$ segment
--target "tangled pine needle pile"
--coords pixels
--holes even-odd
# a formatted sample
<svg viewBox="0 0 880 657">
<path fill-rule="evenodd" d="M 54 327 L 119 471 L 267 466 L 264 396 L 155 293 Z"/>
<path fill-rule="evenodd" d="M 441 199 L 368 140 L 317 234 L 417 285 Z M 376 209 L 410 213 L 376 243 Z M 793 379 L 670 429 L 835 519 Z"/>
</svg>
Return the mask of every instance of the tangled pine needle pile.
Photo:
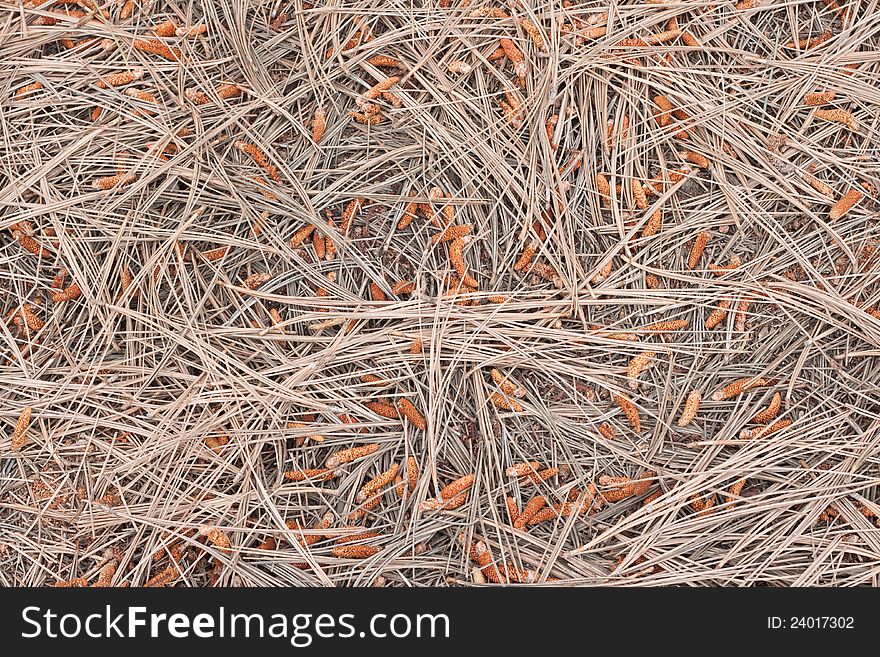
<svg viewBox="0 0 880 657">
<path fill-rule="evenodd" d="M 608 585 L 877 585 L 880 562 L 880 287 L 878 283 L 878 36 L 880 13 L 873 4 L 844 0 L 760 1 L 326 1 L 5 0 L 2 4 L 0 115 L 0 585 L 78 586 L 603 584 Z"/>
</svg>

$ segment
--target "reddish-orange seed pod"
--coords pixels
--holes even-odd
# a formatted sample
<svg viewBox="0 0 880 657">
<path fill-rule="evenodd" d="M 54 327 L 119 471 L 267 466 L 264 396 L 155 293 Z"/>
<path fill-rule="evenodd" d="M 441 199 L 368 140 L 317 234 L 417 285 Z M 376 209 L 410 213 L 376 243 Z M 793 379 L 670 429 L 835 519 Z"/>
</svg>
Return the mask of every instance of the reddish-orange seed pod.
<svg viewBox="0 0 880 657">
<path fill-rule="evenodd" d="M 402 64 L 399 59 L 383 55 L 376 55 L 367 59 L 366 62 L 371 65 L 377 67 L 402 68 Z"/>
<path fill-rule="evenodd" d="M 122 187 L 131 184 L 137 180 L 137 175 L 133 174 L 116 174 L 118 175 L 100 178 L 94 181 L 92 185 L 93 189 L 106 191 L 118 187 Z"/>
<path fill-rule="evenodd" d="M 24 232 L 24 231 L 17 230 L 12 233 L 13 238 L 18 242 L 20 246 L 30 253 L 43 257 L 47 257 L 51 255 L 51 253 L 40 245 L 34 238 Z"/>
<path fill-rule="evenodd" d="M 343 544 L 362 541 L 382 536 L 381 532 L 370 531 L 341 536 L 335 539 L 336 544 Z M 356 525 L 351 527 L 346 527 L 349 529 L 355 529 Z"/>
<path fill-rule="evenodd" d="M 317 107 L 314 113 L 312 121 L 312 138 L 315 143 L 319 143 L 325 134 L 326 130 L 326 114 L 323 107 Z"/>
<path fill-rule="evenodd" d="M 207 537 L 208 541 L 214 545 L 219 551 L 226 553 L 231 552 L 231 545 L 230 540 L 227 534 L 221 530 L 213 526 L 203 526 L 199 528 L 199 535 Z"/>
<path fill-rule="evenodd" d="M 239 96 L 242 92 L 242 88 L 235 84 L 222 84 L 217 87 L 216 92 L 218 96 L 221 100 L 224 100 Z"/>
<path fill-rule="evenodd" d="M 530 265 L 538 249 L 538 242 L 532 239 L 525 247 L 522 253 L 513 266 L 515 271 L 521 271 Z"/>
<path fill-rule="evenodd" d="M 651 216 L 645 225 L 641 234 L 641 238 L 644 239 L 654 236 L 659 232 L 662 226 L 662 208 L 658 208 Z"/>
<path fill-rule="evenodd" d="M 290 248 L 297 248 L 311 235 L 315 229 L 315 225 L 308 224 L 296 230 L 289 242 Z"/>
<path fill-rule="evenodd" d="M 272 276 L 266 273 L 252 273 L 244 279 L 243 283 L 246 288 L 253 290 L 255 290 L 265 283 L 271 280 Z"/>
<path fill-rule="evenodd" d="M 332 555 L 339 558 L 356 559 L 361 559 L 368 558 L 377 554 L 380 552 L 380 548 L 375 546 L 363 545 L 357 545 L 345 544 L 332 547 Z"/>
<path fill-rule="evenodd" d="M 360 108 L 364 109 L 370 106 L 369 100 L 374 100 L 395 85 L 400 80 L 400 76 L 391 76 L 377 83 L 363 94 L 363 96 L 356 99 L 356 103 Z"/>
<path fill-rule="evenodd" d="M 505 475 L 508 477 L 520 477 L 536 472 L 540 466 L 540 461 L 532 461 L 530 462 L 518 463 L 508 467 L 505 471 Z"/>
<path fill-rule="evenodd" d="M 54 583 L 52 587 L 59 588 L 81 588 L 88 587 L 88 581 L 84 578 L 74 578 L 69 580 L 62 580 Z"/>
<path fill-rule="evenodd" d="M 464 248 L 469 242 L 469 237 L 463 238 L 456 238 L 451 241 L 449 248 L 449 256 L 454 269 L 460 278 L 470 278 L 475 282 L 467 273 L 467 266 L 464 259 L 463 252 Z"/>
<path fill-rule="evenodd" d="M 181 27 L 176 29 L 174 34 L 180 38 L 194 38 L 203 35 L 207 33 L 208 27 L 205 23 L 193 26 Z"/>
<path fill-rule="evenodd" d="M 276 182 L 280 182 L 280 177 L 275 167 L 270 164 L 264 152 L 255 145 L 244 141 L 235 141 L 233 145 L 236 149 L 250 156 L 254 161 L 258 165 L 265 170 L 271 179 Z"/>
<path fill-rule="evenodd" d="M 832 122 L 840 123 L 845 125 L 853 131 L 858 130 L 858 123 L 850 112 L 842 109 L 832 109 L 828 110 L 822 109 L 818 109 L 814 111 L 815 117 Z"/>
<path fill-rule="evenodd" d="M 681 37 L 684 44 L 688 46 L 697 48 L 701 48 L 702 44 L 694 37 L 692 33 L 688 31 L 683 31 Z"/>
<path fill-rule="evenodd" d="M 528 34 L 537 48 L 541 51 L 546 53 L 548 50 L 545 40 L 539 28 L 528 18 L 521 17 L 519 20 L 520 25 L 524 31 Z"/>
<path fill-rule="evenodd" d="M 289 480 L 295 482 L 301 482 L 311 479 L 321 481 L 330 480 L 336 476 L 332 468 L 316 468 L 314 469 L 307 469 L 288 471 L 284 472 L 284 477 Z"/>
<path fill-rule="evenodd" d="M 342 464 L 348 463 L 375 453 L 381 447 L 376 443 L 371 443 L 338 451 L 330 455 L 327 459 L 325 463 L 328 468 L 335 468 Z"/>
<path fill-rule="evenodd" d="M 419 471 L 418 465 L 416 459 L 411 456 L 407 458 L 406 471 L 406 481 L 410 490 L 414 490 L 418 481 Z"/>
<path fill-rule="evenodd" d="M 746 321 L 749 307 L 751 302 L 747 299 L 743 299 L 738 302 L 736 307 L 735 324 L 735 330 L 741 332 L 746 331 Z"/>
<path fill-rule="evenodd" d="M 229 438 L 223 434 L 218 436 L 209 436 L 204 439 L 204 444 L 216 454 L 220 455 L 223 452 L 222 448 L 229 443 Z"/>
<path fill-rule="evenodd" d="M 653 98 L 655 104 L 660 108 L 661 112 L 654 114 L 658 124 L 662 127 L 668 126 L 671 122 L 670 114 L 673 112 L 673 105 L 666 96 L 658 95 Z"/>
<path fill-rule="evenodd" d="M 13 96 L 16 98 L 20 98 L 26 95 L 42 89 L 43 87 L 42 82 L 36 81 L 28 84 L 17 89 Z"/>
<path fill-rule="evenodd" d="M 732 501 L 739 496 L 746 483 L 747 479 L 741 479 L 730 486 L 729 491 L 729 497 Z"/>
<path fill-rule="evenodd" d="M 771 384 L 770 380 L 760 377 L 744 377 L 733 382 L 724 387 L 720 390 L 715 392 L 712 397 L 713 401 L 722 401 L 736 396 L 752 388 L 765 386 Z"/>
<path fill-rule="evenodd" d="M 366 483 L 360 490 L 356 498 L 356 502 L 361 503 L 378 491 L 391 483 L 397 474 L 400 465 L 395 464 Z"/>
<path fill-rule="evenodd" d="M 326 243 L 324 235 L 321 231 L 315 230 L 312 234 L 312 244 L 316 258 L 320 260 L 324 259 L 326 252 Z"/>
<path fill-rule="evenodd" d="M 501 38 L 499 43 L 505 55 L 514 67 L 515 74 L 519 77 L 524 77 L 527 73 L 527 67 L 523 53 L 520 50 L 512 40 L 508 38 Z"/>
<path fill-rule="evenodd" d="M 740 255 L 733 254 L 728 264 L 726 265 L 709 264 L 708 269 L 713 272 L 717 276 L 722 276 L 737 269 L 742 265 Z"/>
<path fill-rule="evenodd" d="M 229 250 L 229 246 L 224 246 L 209 250 L 199 252 L 200 257 L 207 261 L 212 262 L 218 260 L 222 258 L 227 254 Z"/>
<path fill-rule="evenodd" d="M 347 235 L 355 217 L 367 199 L 357 198 L 348 203 L 343 213 L 341 221 L 341 231 L 343 235 Z"/>
<path fill-rule="evenodd" d="M 370 296 L 371 300 L 376 301 L 386 301 L 387 297 L 379 285 L 371 281 L 369 285 Z"/>
<path fill-rule="evenodd" d="M 510 496 L 506 496 L 505 501 L 506 506 L 509 518 L 511 524 L 515 524 L 519 516 L 519 510 L 516 501 Z"/>
<path fill-rule="evenodd" d="M 529 501 L 524 508 L 521 514 L 515 519 L 513 524 L 514 528 L 520 530 L 524 529 L 529 522 L 546 504 L 546 499 L 542 496 L 536 496 Z"/>
<path fill-rule="evenodd" d="M 11 448 L 13 452 L 18 451 L 23 447 L 27 440 L 27 432 L 32 416 L 32 407 L 28 406 L 21 411 L 15 427 L 11 437 Z"/>
<path fill-rule="evenodd" d="M 718 305 L 708 316 L 705 323 L 707 329 L 713 329 L 723 322 L 727 317 L 731 303 L 730 299 L 725 299 L 720 301 Z"/>
<path fill-rule="evenodd" d="M 765 437 L 784 429 L 792 424 L 792 420 L 788 419 L 782 419 L 765 426 L 758 429 L 748 429 L 740 432 L 740 439 L 747 440 Z"/>
<path fill-rule="evenodd" d="M 668 320 L 648 325 L 639 330 L 642 332 L 655 333 L 672 332 L 686 327 L 689 325 L 689 321 L 684 319 L 679 319 L 677 320 Z"/>
<path fill-rule="evenodd" d="M 522 398 L 527 394 L 525 389 L 518 387 L 498 370 L 494 368 L 490 371 L 490 373 L 493 380 L 506 395 Z"/>
<path fill-rule="evenodd" d="M 263 542 L 258 545 L 256 549 L 269 551 L 277 549 L 277 542 L 275 538 L 269 535 Z"/>
<path fill-rule="evenodd" d="M 179 572 L 176 566 L 171 565 L 162 570 L 147 581 L 144 585 L 145 588 L 159 587 L 163 587 L 177 579 L 179 576 Z"/>
<path fill-rule="evenodd" d="M 384 121 L 384 116 L 378 113 L 360 113 L 351 111 L 347 114 L 357 122 L 366 125 L 378 125 Z"/>
<path fill-rule="evenodd" d="M 829 219 L 834 220 L 840 219 L 862 199 L 863 195 L 859 190 L 852 188 L 847 191 L 843 197 L 842 197 L 834 204 L 829 212 Z"/>
<path fill-rule="evenodd" d="M 78 284 L 74 284 L 60 291 L 52 293 L 51 298 L 53 302 L 58 303 L 73 300 L 80 297 L 82 293 L 81 289 Z"/>
<path fill-rule="evenodd" d="M 603 206 L 607 208 L 610 207 L 611 201 L 611 191 L 610 184 L 607 178 L 604 174 L 596 174 L 596 182 L 597 190 L 601 198 Z"/>
<path fill-rule="evenodd" d="M 700 391 L 695 389 L 688 396 L 686 400 L 682 414 L 677 424 L 680 427 L 685 427 L 694 419 L 698 411 L 701 400 L 701 395 Z"/>
<path fill-rule="evenodd" d="M 521 404 L 515 399 L 509 398 L 497 392 L 492 392 L 489 397 L 490 400 L 497 408 L 514 412 L 522 412 L 523 408 Z"/>
<path fill-rule="evenodd" d="M 806 94 L 805 99 L 805 104 L 810 107 L 814 107 L 827 104 L 833 101 L 836 95 L 836 92 L 830 91 L 824 92 L 815 92 Z"/>
<path fill-rule="evenodd" d="M 103 89 L 107 89 L 111 87 L 115 87 L 122 86 L 143 78 L 145 71 L 143 67 L 136 67 L 130 70 L 112 74 L 96 82 L 96 87 Z"/>
<path fill-rule="evenodd" d="M 632 358 L 628 363 L 626 372 L 627 376 L 630 379 L 629 384 L 630 389 L 638 389 L 638 381 L 636 380 L 643 371 L 648 368 L 656 355 L 655 351 L 645 351 Z"/>
<path fill-rule="evenodd" d="M 646 284 L 649 289 L 660 289 L 660 279 L 656 275 L 652 274 L 646 274 L 645 280 Z"/>
<path fill-rule="evenodd" d="M 363 374 L 360 378 L 361 382 L 367 384 L 373 385 L 377 385 L 381 387 L 386 386 L 390 384 L 390 382 L 377 376 L 373 374 Z"/>
<path fill-rule="evenodd" d="M 640 181 L 636 179 L 632 179 L 632 190 L 636 205 L 640 209 L 648 209 L 648 202 L 646 193 Z"/>
<path fill-rule="evenodd" d="M 403 213 L 397 225 L 397 230 L 403 230 L 409 226 L 416 217 L 416 213 L 420 204 L 415 202 L 411 202 L 406 205 Z"/>
<path fill-rule="evenodd" d="M 636 433 L 640 433 L 641 429 L 640 417 L 637 409 L 633 402 L 623 395 L 619 394 L 614 394 L 614 399 L 626 416 L 631 426 Z"/>
<path fill-rule="evenodd" d="M 397 409 L 394 404 L 386 401 L 380 401 L 376 401 L 366 402 L 364 405 L 379 416 L 391 419 L 399 419 L 399 414 Z"/>
<path fill-rule="evenodd" d="M 24 324 L 28 330 L 35 333 L 40 331 L 45 326 L 45 322 L 36 315 L 30 304 L 25 304 L 16 312 L 16 316 L 13 321 L 18 325 Z"/>
<path fill-rule="evenodd" d="M 416 355 L 417 354 L 421 354 L 423 349 L 423 344 L 421 338 L 416 338 L 413 342 L 410 348 L 410 354 Z"/>
<path fill-rule="evenodd" d="M 614 439 L 616 435 L 615 429 L 608 422 L 603 422 L 598 428 L 599 433 L 605 438 L 609 440 Z"/>
<path fill-rule="evenodd" d="M 446 227 L 440 232 L 433 235 L 431 239 L 433 244 L 437 244 L 441 242 L 462 238 L 472 233 L 472 224 L 464 224 L 462 225 L 450 225 Z"/>
<path fill-rule="evenodd" d="M 444 500 L 448 500 L 469 489 L 473 484 L 475 480 L 475 474 L 470 474 L 461 477 L 455 480 L 440 490 L 440 497 Z"/>
<path fill-rule="evenodd" d="M 547 468 L 538 472 L 531 472 L 527 473 L 519 479 L 521 486 L 530 483 L 537 485 L 555 476 L 559 473 L 559 467 L 550 467 L 552 468 Z"/>
<path fill-rule="evenodd" d="M 400 398 L 397 403 L 397 409 L 402 416 L 419 429 L 423 431 L 426 430 L 426 420 L 420 411 L 406 398 Z"/>
<path fill-rule="evenodd" d="M 710 165 L 710 160 L 703 155 L 690 150 L 679 151 L 679 156 L 686 161 L 702 168 L 708 168 Z"/>
<path fill-rule="evenodd" d="M 402 476 L 399 475 L 394 478 L 394 486 L 397 496 L 402 499 L 408 494 L 406 483 Z"/>
<path fill-rule="evenodd" d="M 155 26 L 152 31 L 157 37 L 168 37 L 175 36 L 178 26 L 174 20 L 169 19 Z"/>
<path fill-rule="evenodd" d="M 412 281 L 398 281 L 392 285 L 391 290 L 393 294 L 397 295 L 408 294 L 412 293 L 415 289 L 415 283 Z"/>
<path fill-rule="evenodd" d="M 157 39 L 135 39 L 132 44 L 135 49 L 144 52 L 157 55 L 171 61 L 179 61 L 182 52 L 177 48 L 170 47 L 163 42 Z"/>
<path fill-rule="evenodd" d="M 766 424 L 775 418 L 781 406 L 781 395 L 777 392 L 773 396 L 767 408 L 758 413 L 752 418 L 751 422 L 761 424 Z"/>
<path fill-rule="evenodd" d="M 112 586 L 112 581 L 117 569 L 117 563 L 115 560 L 111 560 L 101 567 L 99 571 L 97 581 L 91 586 L 97 588 L 104 588 Z"/>
</svg>

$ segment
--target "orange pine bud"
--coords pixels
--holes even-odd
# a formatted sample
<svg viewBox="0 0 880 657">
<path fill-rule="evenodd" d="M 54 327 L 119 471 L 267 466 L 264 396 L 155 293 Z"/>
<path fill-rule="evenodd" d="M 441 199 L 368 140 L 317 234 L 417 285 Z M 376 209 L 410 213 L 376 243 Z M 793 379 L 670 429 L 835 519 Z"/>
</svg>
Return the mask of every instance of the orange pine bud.
<svg viewBox="0 0 880 657">
<path fill-rule="evenodd" d="M 103 89 L 114 87 L 122 86 L 143 78 L 145 71 L 143 67 L 136 67 L 127 71 L 112 74 L 96 82 L 96 87 Z"/>
<path fill-rule="evenodd" d="M 609 440 L 614 439 L 616 435 L 615 429 L 608 422 L 603 422 L 598 428 L 599 433 L 605 438 Z"/>
<path fill-rule="evenodd" d="M 411 422 L 415 426 L 422 431 L 426 430 L 426 420 L 420 411 L 406 398 L 400 398 L 397 403 L 397 409 L 401 415 Z"/>
<path fill-rule="evenodd" d="M 526 390 L 517 386 L 506 377 L 497 369 L 493 368 L 490 373 L 493 380 L 506 395 L 521 398 L 525 397 L 526 394 Z"/>
<path fill-rule="evenodd" d="M 207 32 L 208 28 L 206 24 L 200 24 L 195 26 L 181 27 L 176 29 L 174 34 L 180 38 L 194 38 L 203 35 Z"/>
<path fill-rule="evenodd" d="M 701 231 L 697 236 L 694 242 L 689 255 L 687 264 L 690 269 L 694 269 L 699 261 L 707 245 L 711 235 L 708 231 Z"/>
<path fill-rule="evenodd" d="M 701 168 L 708 168 L 710 165 L 710 161 L 703 155 L 690 150 L 679 151 L 679 156 L 686 161 L 691 163 Z"/>
<path fill-rule="evenodd" d="M 608 278 L 613 268 L 613 259 L 608 259 L 605 263 L 599 270 L 591 279 L 591 283 L 598 285 Z"/>
<path fill-rule="evenodd" d="M 724 299 L 719 302 L 718 307 L 711 312 L 707 318 L 705 324 L 707 329 L 713 329 L 723 322 L 727 317 L 731 303 L 730 299 Z"/>
<path fill-rule="evenodd" d="M 21 411 L 14 430 L 11 437 L 11 447 L 12 451 L 19 451 L 23 447 L 27 440 L 27 430 L 31 421 L 32 411 L 32 407 L 28 406 Z"/>
<path fill-rule="evenodd" d="M 231 545 L 230 540 L 227 534 L 221 530 L 213 526 L 201 526 L 199 529 L 199 535 L 207 537 L 208 541 L 214 545 L 219 551 L 226 553 L 231 552 Z"/>
<path fill-rule="evenodd" d="M 271 280 L 272 276 L 266 273 L 252 273 L 244 279 L 243 283 L 246 288 L 253 290 L 255 290 L 265 283 Z"/>
<path fill-rule="evenodd" d="M 326 129 L 326 113 L 322 106 L 315 109 L 312 121 L 312 138 L 315 143 L 319 143 L 325 135 Z"/>
<path fill-rule="evenodd" d="M 112 581 L 117 569 L 117 563 L 115 560 L 111 560 L 104 565 L 99 571 L 97 581 L 91 586 L 97 588 L 104 588 L 112 586 Z"/>
<path fill-rule="evenodd" d="M 178 27 L 176 21 L 169 19 L 159 24 L 152 29 L 153 34 L 159 37 L 168 37 L 175 36 Z"/>
<path fill-rule="evenodd" d="M 611 189 L 610 184 L 607 178 L 604 174 L 596 174 L 596 182 L 597 190 L 600 196 L 603 206 L 610 209 L 611 201 Z"/>
<path fill-rule="evenodd" d="M 218 436 L 210 436 L 205 438 L 204 442 L 206 446 L 218 455 L 222 453 L 222 448 L 229 443 L 229 438 L 223 434 Z"/>
<path fill-rule="evenodd" d="M 746 321 L 749 307 L 751 302 L 747 299 L 743 299 L 737 302 L 735 320 L 735 330 L 741 332 L 746 331 Z"/>
<path fill-rule="evenodd" d="M 379 450 L 380 445 L 376 443 L 371 443 L 338 451 L 330 455 L 325 462 L 327 468 L 335 468 L 341 465 L 373 454 Z"/>
<path fill-rule="evenodd" d="M 641 332 L 654 333 L 672 332 L 687 327 L 690 321 L 683 319 L 679 319 L 677 320 L 667 320 L 652 324 L 639 329 Z"/>
<path fill-rule="evenodd" d="M 14 94 L 14 98 L 20 98 L 26 95 L 42 89 L 43 87 L 42 82 L 36 81 L 18 88 Z"/>
<path fill-rule="evenodd" d="M 501 38 L 499 42 L 504 54 L 514 67 L 514 72 L 517 77 L 524 77 L 527 73 L 527 67 L 524 55 L 512 40 L 508 38 Z"/>
<path fill-rule="evenodd" d="M 497 392 L 490 393 L 489 399 L 497 408 L 514 412 L 522 412 L 523 408 L 521 404 L 515 399 L 509 398 Z"/>
<path fill-rule="evenodd" d="M 391 290 L 393 294 L 398 295 L 407 294 L 411 294 L 415 289 L 415 283 L 412 281 L 398 281 L 392 285 Z"/>
<path fill-rule="evenodd" d="M 644 239 L 656 235 L 662 227 L 662 208 L 658 208 L 651 216 L 642 231 L 641 238 Z"/>
<path fill-rule="evenodd" d="M 640 433 L 641 427 L 639 412 L 633 402 L 623 395 L 619 394 L 614 394 L 614 400 L 623 411 L 633 429 L 636 433 Z"/>
<path fill-rule="evenodd" d="M 337 476 L 331 467 L 326 468 L 304 469 L 283 472 L 285 478 L 294 482 L 300 482 L 308 480 L 326 481 L 334 478 Z"/>
<path fill-rule="evenodd" d="M 410 354 L 421 354 L 423 347 L 421 338 L 416 338 L 413 342 L 410 348 Z"/>
<path fill-rule="evenodd" d="M 52 293 L 51 298 L 53 302 L 58 303 L 73 300 L 80 297 L 82 293 L 81 289 L 78 284 L 74 284 L 60 291 Z"/>
<path fill-rule="evenodd" d="M 92 185 L 94 190 L 108 190 L 117 187 L 122 187 L 130 184 L 136 181 L 138 177 L 134 174 L 116 174 L 118 175 L 100 178 L 94 181 Z"/>
<path fill-rule="evenodd" d="M 637 378 L 642 372 L 650 366 L 657 352 L 652 351 L 645 351 L 632 358 L 628 363 L 626 373 L 629 380 L 629 387 L 634 390 L 638 389 L 638 383 Z"/>
<path fill-rule="evenodd" d="M 530 462 L 518 463 L 508 467 L 505 471 L 505 475 L 508 477 L 521 477 L 536 472 L 540 466 L 540 461 L 532 461 Z"/>
<path fill-rule="evenodd" d="M 525 247 L 522 253 L 514 265 L 514 271 L 521 271 L 530 265 L 537 251 L 539 245 L 537 241 L 531 240 Z"/>
<path fill-rule="evenodd" d="M 658 95 L 653 98 L 655 104 L 660 108 L 661 112 L 655 114 L 655 118 L 658 124 L 662 127 L 668 126 L 671 122 L 670 116 L 673 110 L 673 105 L 666 96 Z"/>
<path fill-rule="evenodd" d="M 391 76 L 377 83 L 355 101 L 358 107 L 365 109 L 371 105 L 368 101 L 377 99 L 381 95 L 395 85 L 400 80 L 400 76 Z"/>
<path fill-rule="evenodd" d="M 407 458 L 406 471 L 406 482 L 410 490 L 414 490 L 418 481 L 419 471 L 418 465 L 416 459 L 411 456 Z"/>
<path fill-rule="evenodd" d="M 51 252 L 42 247 L 35 239 L 23 231 L 19 230 L 15 230 L 12 234 L 13 237 L 19 244 L 23 248 L 27 251 L 35 255 L 42 257 L 47 257 L 51 256 Z"/>
<path fill-rule="evenodd" d="M 688 426 L 695 417 L 698 411 L 701 400 L 701 395 L 700 391 L 695 389 L 688 396 L 686 400 L 682 414 L 677 423 L 678 427 L 683 427 Z"/>
<path fill-rule="evenodd" d="M 818 109 L 814 111 L 816 117 L 827 121 L 840 123 L 845 125 L 852 130 L 858 130 L 858 124 L 850 112 L 842 109 L 832 109 L 828 110 L 822 109 Z"/>
<path fill-rule="evenodd" d="M 737 269 L 741 266 L 741 258 L 736 254 L 734 254 L 727 265 L 721 265 L 711 264 L 707 267 L 717 276 L 721 276 Z"/>
<path fill-rule="evenodd" d="M 744 430 L 740 432 L 740 439 L 747 440 L 765 437 L 784 429 L 792 424 L 792 420 L 788 419 L 782 419 L 765 426 L 758 429 Z"/>
<path fill-rule="evenodd" d="M 398 222 L 397 227 L 398 230 L 404 230 L 415 220 L 417 211 L 419 206 L 418 202 L 411 202 L 406 205 L 402 215 Z"/>
<path fill-rule="evenodd" d="M 294 232 L 293 236 L 289 242 L 290 248 L 297 248 L 314 232 L 315 226 L 311 224 L 307 224 Z"/>
<path fill-rule="evenodd" d="M 448 500 L 465 491 L 471 488 L 475 480 L 475 475 L 469 474 L 455 480 L 440 490 L 440 497 L 444 500 Z"/>
<path fill-rule="evenodd" d="M 524 529 L 529 522 L 546 504 L 546 499 L 542 496 L 535 496 L 527 503 L 521 514 L 515 519 L 513 524 L 514 528 L 520 530 Z"/>
<path fill-rule="evenodd" d="M 352 118 L 357 122 L 362 124 L 371 126 L 380 124 L 385 118 L 379 113 L 361 113 L 350 111 L 347 115 Z"/>
<path fill-rule="evenodd" d="M 361 559 L 368 558 L 377 554 L 381 551 L 377 546 L 361 545 L 357 545 L 345 544 L 332 547 L 332 552 L 333 556 L 341 558 L 354 559 Z"/>
<path fill-rule="evenodd" d="M 830 91 L 824 92 L 815 92 L 806 94 L 805 99 L 805 104 L 810 107 L 814 107 L 827 104 L 833 101 L 836 95 L 836 92 Z"/>
<path fill-rule="evenodd" d="M 728 497 L 733 501 L 737 497 L 739 496 L 746 483 L 747 479 L 742 479 L 732 484 L 729 489 L 729 493 Z"/>
<path fill-rule="evenodd" d="M 557 475 L 559 471 L 559 467 L 550 467 L 552 468 L 547 468 L 538 472 L 529 472 L 519 479 L 520 483 L 522 485 L 530 483 L 537 485 Z"/>
<path fill-rule="evenodd" d="M 837 220 L 844 216 L 854 206 L 862 199 L 863 195 L 861 192 L 854 188 L 847 191 L 845 195 L 842 197 L 834 204 L 829 212 L 829 218 L 832 220 Z"/>
<path fill-rule="evenodd" d="M 647 195 L 640 181 L 636 179 L 632 179 L 632 190 L 636 205 L 640 209 L 647 209 L 649 204 L 648 205 Z"/>
<path fill-rule="evenodd" d="M 781 406 L 781 395 L 777 392 L 773 396 L 767 408 L 758 413 L 752 418 L 751 423 L 766 424 L 775 418 Z"/>
<path fill-rule="evenodd" d="M 238 150 L 250 156 L 258 166 L 264 169 L 272 180 L 276 182 L 280 182 L 280 177 L 275 167 L 270 164 L 264 152 L 255 145 L 244 141 L 235 141 L 233 145 Z"/>
<path fill-rule="evenodd" d="M 394 479 L 397 474 L 399 468 L 399 464 L 392 464 L 392 466 L 363 485 L 355 499 L 359 503 L 363 502 L 381 489 L 390 484 Z"/>
<path fill-rule="evenodd" d="M 355 217 L 367 199 L 357 198 L 348 203 L 343 213 L 340 229 L 343 235 L 347 235 Z"/>
<path fill-rule="evenodd" d="M 378 415 L 390 419 L 399 419 L 399 414 L 397 409 L 394 404 L 386 401 L 377 400 L 377 401 L 366 402 L 364 405 Z"/>
<path fill-rule="evenodd" d="M 160 56 L 171 61 L 179 61 L 181 54 L 180 49 L 170 47 L 163 42 L 157 39 L 134 39 L 133 46 L 136 50 Z"/>
<path fill-rule="evenodd" d="M 715 392 L 711 398 L 715 401 L 722 401 L 736 396 L 747 390 L 757 387 L 765 386 L 770 384 L 769 380 L 762 377 L 746 377 L 737 380 L 725 386 L 720 390 Z"/>
<path fill-rule="evenodd" d="M 450 225 L 445 228 L 439 233 L 434 234 L 431 239 L 433 244 L 438 244 L 438 243 L 464 237 L 468 235 L 472 232 L 472 224 L 464 224 L 462 225 Z"/>
</svg>

